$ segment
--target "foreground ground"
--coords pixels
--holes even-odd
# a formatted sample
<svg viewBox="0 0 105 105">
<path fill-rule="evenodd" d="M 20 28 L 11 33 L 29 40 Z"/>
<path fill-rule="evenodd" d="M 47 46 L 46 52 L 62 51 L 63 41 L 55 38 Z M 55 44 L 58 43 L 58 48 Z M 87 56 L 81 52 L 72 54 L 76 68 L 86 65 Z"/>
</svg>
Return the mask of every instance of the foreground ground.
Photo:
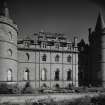
<svg viewBox="0 0 105 105">
<path fill-rule="evenodd" d="M 98 93 L 94 93 L 96 92 L 92 93 L 62 93 L 56 94 L 58 93 L 54 94 L 43 94 L 31 95 L 25 94 L 27 95 L 0 95 L 0 103 L 8 102 L 19 103 L 23 103 L 27 101 L 31 101 L 32 102 L 40 100 L 48 100 L 53 99 L 55 101 L 69 100 L 73 101 L 72 100 L 83 97 L 88 96 L 92 97 L 97 96 L 100 94 Z"/>
</svg>

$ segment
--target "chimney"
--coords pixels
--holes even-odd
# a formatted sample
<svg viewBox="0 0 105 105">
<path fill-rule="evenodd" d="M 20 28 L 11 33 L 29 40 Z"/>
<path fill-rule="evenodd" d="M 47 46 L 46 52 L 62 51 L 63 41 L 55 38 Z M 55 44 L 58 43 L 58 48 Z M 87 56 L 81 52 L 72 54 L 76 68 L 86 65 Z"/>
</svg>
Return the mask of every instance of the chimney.
<svg viewBox="0 0 105 105">
<path fill-rule="evenodd" d="M 89 31 L 89 35 L 91 35 L 91 28 L 89 28 L 88 31 Z"/>
</svg>

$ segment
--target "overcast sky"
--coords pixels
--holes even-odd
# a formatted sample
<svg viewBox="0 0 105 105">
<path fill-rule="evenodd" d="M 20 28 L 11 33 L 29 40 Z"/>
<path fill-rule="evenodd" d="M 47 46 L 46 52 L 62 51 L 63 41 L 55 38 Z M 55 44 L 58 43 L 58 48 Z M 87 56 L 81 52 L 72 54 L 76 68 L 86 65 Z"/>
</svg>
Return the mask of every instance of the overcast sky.
<svg viewBox="0 0 105 105">
<path fill-rule="evenodd" d="M 47 32 L 62 32 L 72 40 L 74 36 L 78 36 L 80 38 L 78 39 L 84 38 L 84 39 L 87 43 L 88 37 L 88 28 L 91 27 L 94 29 L 96 22 L 97 17 L 99 9 L 101 8 L 104 19 L 105 21 L 105 1 L 103 0 L 8 0 L 8 6 L 10 9 L 11 18 L 15 21 L 19 28 L 20 34 L 19 33 L 19 38 L 22 38 L 26 36 L 31 35 L 36 32 L 43 30 Z"/>
</svg>

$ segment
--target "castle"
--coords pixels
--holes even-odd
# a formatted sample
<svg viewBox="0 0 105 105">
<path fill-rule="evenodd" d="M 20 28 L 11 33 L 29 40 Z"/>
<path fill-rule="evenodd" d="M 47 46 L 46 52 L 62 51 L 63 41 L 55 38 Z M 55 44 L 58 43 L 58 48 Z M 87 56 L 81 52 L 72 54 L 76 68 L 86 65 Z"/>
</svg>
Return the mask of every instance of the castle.
<svg viewBox="0 0 105 105">
<path fill-rule="evenodd" d="M 101 14 L 101 13 L 100 11 L 96 22 L 96 23 L 95 27 L 93 31 L 91 30 L 93 29 L 89 28 L 89 44 L 85 44 L 84 40 L 81 40 L 79 44 L 78 43 L 79 47 L 80 54 L 79 57 L 80 57 L 79 62 L 80 62 L 79 67 L 79 73 L 80 73 L 82 78 L 79 80 L 81 85 L 86 85 L 97 86 L 101 87 L 99 86 L 105 87 L 105 26 L 103 18 Z"/>
<path fill-rule="evenodd" d="M 105 41 L 105 25 L 103 19 L 103 18 L 99 12 L 95 28 L 92 32 L 91 27 L 89 30 L 89 44 L 85 44 L 84 40 L 82 39 L 79 43 L 77 37 L 74 37 L 74 41 L 72 42 L 68 41 L 68 40 L 64 34 L 60 33 L 53 33 L 41 31 L 42 32 L 35 33 L 33 38 L 29 37 L 27 37 L 23 39 L 18 40 L 18 33 L 19 31 L 17 26 L 10 17 L 9 14 L 9 10 L 6 5 L 2 5 L 2 7 L 0 11 L 0 61 L 0 83 L 17 84 L 20 86 L 24 87 L 27 82 L 30 83 L 31 87 L 36 88 L 34 89 L 45 88 L 65 88 L 73 86 L 77 87 L 80 86 L 100 86 L 105 87 Z"/>
<path fill-rule="evenodd" d="M 27 37 L 24 39 L 18 40 L 18 28 L 17 26 L 10 17 L 9 14 L 9 10 L 6 5 L 2 5 L 2 7 L 0 13 L 0 63 L 0 83 L 4 82 L 10 84 L 18 84 L 23 87 L 24 87 L 27 82 L 29 82 L 32 88 L 40 88 L 44 87 L 45 88 L 52 88 L 67 87 L 74 86 L 78 87 L 78 48 L 77 44 L 78 41 L 76 37 L 75 37 L 73 42 L 68 41 L 64 34 L 58 33 L 42 32 L 36 33 L 34 34 L 34 38 Z"/>
</svg>

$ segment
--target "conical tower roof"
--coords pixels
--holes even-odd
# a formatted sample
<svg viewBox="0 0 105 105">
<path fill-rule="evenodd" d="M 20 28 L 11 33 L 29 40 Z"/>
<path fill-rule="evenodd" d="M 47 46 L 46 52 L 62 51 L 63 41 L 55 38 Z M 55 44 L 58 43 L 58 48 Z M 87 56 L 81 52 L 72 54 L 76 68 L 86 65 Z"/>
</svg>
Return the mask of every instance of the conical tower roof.
<svg viewBox="0 0 105 105">
<path fill-rule="evenodd" d="M 103 18 L 103 17 L 100 12 L 99 12 L 96 24 L 95 31 L 101 31 L 105 29 L 105 24 Z"/>
</svg>

